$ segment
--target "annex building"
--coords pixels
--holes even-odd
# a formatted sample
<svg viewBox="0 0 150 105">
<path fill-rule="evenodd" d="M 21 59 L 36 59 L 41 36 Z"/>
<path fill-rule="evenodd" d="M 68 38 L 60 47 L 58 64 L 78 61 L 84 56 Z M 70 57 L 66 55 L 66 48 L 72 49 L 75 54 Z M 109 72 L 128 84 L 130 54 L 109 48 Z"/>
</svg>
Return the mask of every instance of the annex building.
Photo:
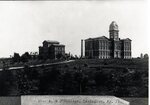
<svg viewBox="0 0 150 105">
<path fill-rule="evenodd" d="M 124 39 L 120 39 L 119 36 L 119 31 L 117 23 L 114 21 L 110 24 L 109 29 L 109 38 L 108 38 L 105 36 L 103 36 L 95 38 L 89 38 L 85 40 L 85 58 L 96 58 L 103 59 L 116 58 L 129 59 L 133 56 L 130 55 L 132 54 L 131 49 L 131 39 L 128 38 Z"/>
<path fill-rule="evenodd" d="M 43 41 L 43 46 L 40 46 L 39 49 L 39 57 L 42 59 L 59 59 L 63 56 L 65 55 L 65 45 L 61 44 L 57 41 L 54 41 L 47 40 Z"/>
</svg>

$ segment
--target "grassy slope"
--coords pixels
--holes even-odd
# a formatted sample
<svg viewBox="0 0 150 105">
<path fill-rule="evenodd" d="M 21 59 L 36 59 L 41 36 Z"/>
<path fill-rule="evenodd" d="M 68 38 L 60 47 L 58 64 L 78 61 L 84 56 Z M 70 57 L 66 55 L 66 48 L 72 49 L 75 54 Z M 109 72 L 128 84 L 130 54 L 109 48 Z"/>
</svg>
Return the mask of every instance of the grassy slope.
<svg viewBox="0 0 150 105">
<path fill-rule="evenodd" d="M 0 88 L 5 90 L 4 95 L 10 95 L 31 94 L 72 94 L 105 95 L 114 95 L 119 97 L 122 96 L 128 96 L 133 97 L 142 96 L 147 97 L 148 75 L 148 61 L 144 59 L 133 59 L 129 60 L 113 59 L 108 60 L 90 59 L 84 59 L 80 60 L 76 60 L 72 62 L 65 64 L 56 65 L 52 66 L 35 68 L 26 68 L 26 72 L 25 70 L 16 70 L 9 72 L 11 71 L 0 72 L 0 82 L 4 85 L 2 88 L 2 84 Z M 85 81 L 81 83 L 84 84 L 82 89 L 80 91 L 79 84 L 81 80 Z M 141 79 L 136 78 L 138 79 L 133 80 L 133 77 L 140 77 Z M 82 75 L 80 79 L 80 73 L 82 70 Z M 113 73 L 114 77 L 115 78 L 110 78 Z M 139 76 L 135 76 L 135 71 L 138 75 Z M 122 86 L 122 91 L 117 89 L 121 89 Z M 1 96 L 3 94 L 1 93 L 0 93 Z M 6 89 L 5 87 L 7 87 L 7 91 Z M 6 81 L 8 82 L 3 82 Z M 21 87 L 24 86 L 26 87 Z"/>
</svg>

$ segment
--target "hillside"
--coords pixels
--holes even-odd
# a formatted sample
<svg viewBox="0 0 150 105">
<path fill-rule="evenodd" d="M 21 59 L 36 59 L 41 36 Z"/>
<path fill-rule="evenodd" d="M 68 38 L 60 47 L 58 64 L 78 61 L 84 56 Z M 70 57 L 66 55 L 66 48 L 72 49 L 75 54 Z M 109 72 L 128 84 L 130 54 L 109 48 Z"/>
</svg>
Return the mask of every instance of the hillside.
<svg viewBox="0 0 150 105">
<path fill-rule="evenodd" d="M 90 95 L 114 95 L 118 97 L 148 97 L 148 60 L 146 59 L 111 59 L 107 60 L 91 59 L 79 59 L 72 62 L 51 65 L 47 66 L 42 65 L 44 66 L 30 68 L 29 66 L 26 66 L 22 69 L 16 70 L 9 70 L 1 71 L 0 74 L 0 91 L 0 95 L 5 95 L 3 96 L 12 95 L 36 94 L 51 95 L 77 95 L 81 94 Z"/>
</svg>

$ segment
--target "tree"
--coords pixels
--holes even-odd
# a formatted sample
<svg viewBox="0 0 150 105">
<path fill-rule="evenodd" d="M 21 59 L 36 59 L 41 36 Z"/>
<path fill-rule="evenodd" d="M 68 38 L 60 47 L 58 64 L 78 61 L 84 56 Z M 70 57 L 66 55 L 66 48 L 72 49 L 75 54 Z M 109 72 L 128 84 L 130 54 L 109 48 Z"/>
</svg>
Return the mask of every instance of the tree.
<svg viewBox="0 0 150 105">
<path fill-rule="evenodd" d="M 39 92 L 42 94 L 56 94 L 59 90 L 60 85 L 59 87 L 60 82 L 55 82 L 59 80 L 60 72 L 57 68 L 56 66 L 52 66 L 54 67 L 50 68 L 50 70 L 47 70 L 49 71 L 42 73 L 44 74 L 40 77 L 39 88 Z"/>
<path fill-rule="evenodd" d="M 20 70 L 17 71 L 17 76 L 16 74 L 17 79 L 17 83 L 19 94 L 17 95 L 23 95 L 34 94 L 38 94 L 34 92 L 37 91 L 38 91 L 38 83 L 39 83 L 38 79 L 38 75 L 39 75 L 37 71 L 37 70 L 29 68 L 29 67 L 30 66 L 26 65 L 25 64 L 24 69 Z"/>
<path fill-rule="evenodd" d="M 8 79 L 7 75 L 7 71 L 3 71 L 1 72 L 0 73 L 0 96 L 8 95 L 9 88 L 10 88 L 8 84 L 7 85 L 8 82 L 7 77 Z"/>
<path fill-rule="evenodd" d="M 99 71 L 95 73 L 95 77 L 96 85 L 99 86 L 106 86 L 108 79 L 107 73 L 106 75 L 103 71 Z"/>
<path fill-rule="evenodd" d="M 29 59 L 31 59 L 31 55 L 27 52 L 25 52 L 21 57 L 21 61 L 24 62 L 28 62 Z"/>
<path fill-rule="evenodd" d="M 13 62 L 20 62 L 20 57 L 19 53 L 14 53 Z"/>
</svg>

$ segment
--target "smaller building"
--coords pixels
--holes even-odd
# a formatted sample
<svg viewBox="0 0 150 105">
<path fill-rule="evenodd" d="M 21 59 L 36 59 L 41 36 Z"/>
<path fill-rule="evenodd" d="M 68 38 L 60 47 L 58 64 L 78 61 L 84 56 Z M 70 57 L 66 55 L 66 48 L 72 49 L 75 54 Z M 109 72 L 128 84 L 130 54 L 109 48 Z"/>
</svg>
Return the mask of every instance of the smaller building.
<svg viewBox="0 0 150 105">
<path fill-rule="evenodd" d="M 46 40 L 44 41 L 43 42 L 43 46 L 40 46 L 39 49 L 39 57 L 42 59 L 59 59 L 65 55 L 65 45 L 61 44 L 57 41 L 54 41 Z"/>
</svg>

